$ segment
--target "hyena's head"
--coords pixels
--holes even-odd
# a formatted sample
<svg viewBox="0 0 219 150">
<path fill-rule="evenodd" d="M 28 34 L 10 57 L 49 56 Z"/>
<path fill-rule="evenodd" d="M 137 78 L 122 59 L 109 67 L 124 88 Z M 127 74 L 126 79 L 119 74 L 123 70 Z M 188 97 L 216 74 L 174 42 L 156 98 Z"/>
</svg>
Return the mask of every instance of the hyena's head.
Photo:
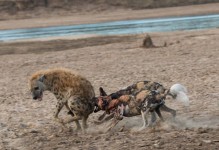
<svg viewBox="0 0 219 150">
<path fill-rule="evenodd" d="M 45 80 L 45 75 L 41 75 L 40 77 L 36 79 L 30 80 L 30 89 L 32 96 L 32 97 L 34 100 L 38 100 L 41 101 L 43 97 L 43 93 L 47 88 L 44 82 Z"/>
</svg>

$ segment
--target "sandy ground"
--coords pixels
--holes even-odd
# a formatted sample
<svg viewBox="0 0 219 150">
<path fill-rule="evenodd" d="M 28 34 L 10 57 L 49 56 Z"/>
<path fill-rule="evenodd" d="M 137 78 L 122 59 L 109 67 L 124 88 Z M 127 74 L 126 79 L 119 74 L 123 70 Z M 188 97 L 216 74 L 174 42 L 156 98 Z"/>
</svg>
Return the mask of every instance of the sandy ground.
<svg viewBox="0 0 219 150">
<path fill-rule="evenodd" d="M 207 149 L 216 150 L 219 146 L 219 47 L 219 29 L 212 29 L 210 30 L 172 32 L 166 33 L 155 33 L 151 34 L 154 42 L 157 48 L 146 49 L 141 47 L 142 41 L 145 35 L 116 36 L 110 37 L 93 37 L 81 39 L 72 39 L 44 41 L 19 42 L 15 43 L 0 43 L 0 68 L 1 72 L 0 85 L 0 149 L 4 150 L 8 149 L 17 150 L 60 149 L 58 150 L 71 149 L 88 149 L 92 150 L 99 149 L 180 149 Z M 30 92 L 28 90 L 28 77 L 34 72 L 40 69 L 54 68 L 52 67 L 65 67 L 79 71 L 83 75 L 87 77 L 92 83 L 98 97 L 98 89 L 101 85 L 109 93 L 141 80 L 151 80 L 159 82 L 168 87 L 175 83 L 180 83 L 184 85 L 188 88 L 190 101 L 190 106 L 186 109 L 182 104 L 169 99 L 165 100 L 168 106 L 177 110 L 177 115 L 176 122 L 171 121 L 171 115 L 163 112 L 166 121 L 163 123 L 158 120 L 157 126 L 153 129 L 149 128 L 138 131 L 142 124 L 140 117 L 125 118 L 111 132 L 105 133 L 105 129 L 109 122 L 98 126 L 93 123 L 101 113 L 93 114 L 90 116 L 88 121 L 89 127 L 86 134 L 74 132 L 75 124 L 68 124 L 74 131 L 66 131 L 60 132 L 61 126 L 53 120 L 52 114 L 55 108 L 56 99 L 49 91 L 45 93 L 43 102 L 32 101 Z M 71 117 L 66 115 L 67 109 L 61 111 L 60 117 Z M 119 131 L 124 124 L 125 126 L 124 131 Z M 167 47 L 162 47 L 165 41 L 167 43 Z"/>
</svg>

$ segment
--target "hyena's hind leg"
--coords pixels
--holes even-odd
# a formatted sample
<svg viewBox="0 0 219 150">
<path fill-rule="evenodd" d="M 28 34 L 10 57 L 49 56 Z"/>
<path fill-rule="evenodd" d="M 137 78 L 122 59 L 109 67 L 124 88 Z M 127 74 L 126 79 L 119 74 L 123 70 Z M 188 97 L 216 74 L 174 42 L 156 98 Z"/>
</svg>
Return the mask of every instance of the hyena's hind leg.
<svg viewBox="0 0 219 150">
<path fill-rule="evenodd" d="M 72 96 L 68 101 L 68 106 L 70 110 L 71 110 L 74 115 L 72 118 L 68 119 L 65 123 L 69 123 L 75 121 L 77 126 L 77 128 L 78 130 L 80 126 L 79 121 L 80 120 L 82 120 L 82 131 L 85 132 L 85 130 L 88 126 L 87 124 L 87 120 L 89 116 L 93 111 L 93 109 L 94 109 L 92 104 L 88 102 L 85 98 L 77 96 Z"/>
<path fill-rule="evenodd" d="M 86 111 L 82 108 L 85 108 L 82 106 L 84 106 L 82 102 L 83 100 L 84 99 L 77 96 L 73 96 L 68 100 L 67 105 L 66 107 L 71 111 L 73 115 L 71 115 L 72 117 L 67 119 L 67 120 L 64 121 L 65 124 L 70 123 L 74 121 L 75 121 L 77 128 L 77 130 L 81 130 L 82 129 L 80 124 L 79 121 L 80 120 L 83 118 L 83 111 Z"/>
<path fill-rule="evenodd" d="M 65 104 L 66 107 L 68 111 L 68 115 L 69 113 L 73 118 L 74 116 L 74 114 L 70 109 L 68 105 L 69 104 Z M 77 129 L 75 130 L 81 130 L 82 129 L 80 124 L 78 120 L 75 121 Z"/>
</svg>

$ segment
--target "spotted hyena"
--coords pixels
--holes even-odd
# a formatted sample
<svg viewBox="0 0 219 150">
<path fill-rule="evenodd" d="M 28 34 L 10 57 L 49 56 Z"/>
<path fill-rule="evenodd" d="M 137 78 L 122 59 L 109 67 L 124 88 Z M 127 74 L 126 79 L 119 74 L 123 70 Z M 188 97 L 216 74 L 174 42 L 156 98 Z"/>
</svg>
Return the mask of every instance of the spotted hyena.
<svg viewBox="0 0 219 150">
<path fill-rule="evenodd" d="M 82 118 L 82 129 L 86 128 L 87 126 L 87 119 L 89 115 L 93 112 L 94 108 L 94 99 L 95 95 L 93 87 L 89 81 L 84 77 L 78 74 L 71 70 L 63 68 L 54 68 L 56 69 L 41 70 L 34 73 L 30 78 L 29 83 L 29 87 L 32 94 L 33 99 L 36 100 L 42 100 L 44 91 L 48 91 L 52 92 L 55 96 L 57 100 L 56 108 L 54 114 L 54 119 L 64 124 L 70 122 L 75 121 L 77 126 L 77 129 L 81 129 L 81 127 L 79 122 Z M 65 105 L 67 109 L 73 114 L 71 119 L 64 121 L 60 119 L 58 119 L 58 115 L 61 110 Z"/>
</svg>

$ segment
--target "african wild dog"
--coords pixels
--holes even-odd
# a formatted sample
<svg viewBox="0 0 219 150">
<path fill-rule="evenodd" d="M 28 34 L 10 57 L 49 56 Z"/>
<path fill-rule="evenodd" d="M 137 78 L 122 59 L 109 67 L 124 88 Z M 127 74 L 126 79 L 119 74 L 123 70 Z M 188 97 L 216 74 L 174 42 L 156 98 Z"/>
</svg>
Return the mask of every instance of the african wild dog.
<svg viewBox="0 0 219 150">
<path fill-rule="evenodd" d="M 106 113 L 111 115 L 104 119 L 104 121 L 114 118 L 114 119 L 107 131 L 111 129 L 124 117 L 130 117 L 140 115 L 142 115 L 143 125 L 142 129 L 143 128 L 145 128 L 147 123 L 146 114 L 150 111 L 152 115 L 152 119 L 156 119 L 155 118 L 154 110 L 163 121 L 163 118 L 160 112 L 159 107 L 163 105 L 164 103 L 163 98 L 164 98 L 162 94 L 161 94 L 156 91 L 142 90 L 134 95 L 123 95 L 116 97 L 112 98 L 112 96 L 99 96 L 97 99 L 97 105 L 100 110 L 104 110 Z M 154 120 L 150 121 L 153 122 L 153 121 Z"/>
<path fill-rule="evenodd" d="M 90 114 L 93 112 L 94 108 L 94 99 L 95 95 L 93 87 L 89 81 L 87 79 L 76 73 L 71 70 L 62 68 L 54 68 L 56 69 L 51 69 L 38 71 L 31 76 L 29 82 L 30 91 L 32 92 L 33 99 L 36 100 L 42 100 L 44 91 L 48 91 L 52 92 L 55 96 L 58 102 L 57 101 L 56 109 L 54 113 L 54 118 L 58 121 L 64 124 L 67 123 L 74 121 L 76 122 L 77 127 L 78 131 L 81 127 L 79 122 L 82 118 L 82 129 L 84 130 L 87 126 L 87 120 Z M 58 119 L 58 115 L 64 105 L 66 108 L 74 114 L 72 118 L 68 120 L 64 121 L 60 119 Z"/>
<path fill-rule="evenodd" d="M 116 92 L 109 95 L 112 98 L 110 99 L 115 99 L 123 95 L 134 95 L 134 96 L 143 90 L 156 91 L 160 94 L 159 95 L 163 97 L 163 100 L 165 100 L 167 95 L 169 95 L 175 99 L 179 99 L 177 100 L 183 99 L 184 102 L 188 103 L 189 100 L 186 94 L 187 92 L 185 87 L 179 84 L 175 84 L 169 89 L 164 88 L 164 86 L 156 82 L 148 81 L 140 81 Z M 165 104 L 159 106 L 161 110 L 169 112 L 175 117 L 176 115 L 176 111 L 167 107 Z M 107 95 L 105 91 L 101 88 L 100 89 L 100 96 L 105 96 Z M 103 122 L 103 119 L 105 117 L 106 113 L 104 112 L 99 118 L 98 120 L 102 120 L 101 122 Z M 99 111 L 98 108 L 95 108 L 95 112 Z M 108 117 L 104 120 L 107 120 L 111 117 Z M 154 118 L 152 118 L 152 120 L 157 120 Z M 160 114 L 161 117 L 160 117 L 162 120 L 162 115 Z"/>
</svg>

